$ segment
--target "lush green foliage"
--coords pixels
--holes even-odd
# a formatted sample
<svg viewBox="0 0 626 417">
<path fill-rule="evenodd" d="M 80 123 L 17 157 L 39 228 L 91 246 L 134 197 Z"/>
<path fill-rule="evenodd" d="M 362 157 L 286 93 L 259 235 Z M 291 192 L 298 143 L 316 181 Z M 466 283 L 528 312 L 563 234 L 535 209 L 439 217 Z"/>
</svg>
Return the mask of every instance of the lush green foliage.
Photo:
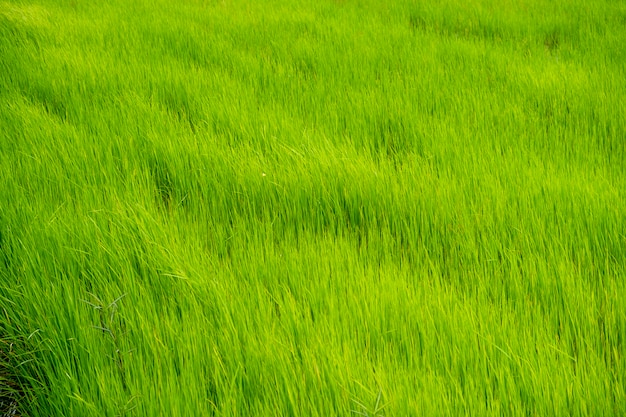
<svg viewBox="0 0 626 417">
<path fill-rule="evenodd" d="M 0 379 L 3 398 L 19 390 L 20 411 L 29 416 L 272 416 L 387 415 L 464 416 L 626 415 L 626 2 L 614 0 L 450 0 L 190 1 L 4 1 L 0 2 Z"/>
</svg>

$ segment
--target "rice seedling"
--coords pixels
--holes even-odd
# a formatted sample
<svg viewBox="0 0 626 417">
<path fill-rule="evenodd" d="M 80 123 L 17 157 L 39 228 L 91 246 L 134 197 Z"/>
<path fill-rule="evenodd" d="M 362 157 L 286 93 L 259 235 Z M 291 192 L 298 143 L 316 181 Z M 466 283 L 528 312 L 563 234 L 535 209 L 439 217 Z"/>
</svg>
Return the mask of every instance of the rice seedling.
<svg viewBox="0 0 626 417">
<path fill-rule="evenodd" d="M 626 414 L 626 282 L 626 54 L 626 6 L 623 1 L 425 1 L 199 1 L 184 2 L 4 0 L 0 4 L 0 414 L 36 416 L 167 415 L 436 416 L 618 416 Z"/>
</svg>

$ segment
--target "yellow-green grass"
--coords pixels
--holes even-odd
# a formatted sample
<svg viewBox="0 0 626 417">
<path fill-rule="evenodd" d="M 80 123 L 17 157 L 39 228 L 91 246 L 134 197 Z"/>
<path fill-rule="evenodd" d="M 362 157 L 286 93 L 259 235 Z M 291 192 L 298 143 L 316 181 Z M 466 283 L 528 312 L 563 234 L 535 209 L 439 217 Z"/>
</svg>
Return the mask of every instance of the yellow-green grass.
<svg viewBox="0 0 626 417">
<path fill-rule="evenodd" d="M 347 1 L 125 1 L 0 1 L 0 406 L 30 416 L 347 416 L 620 416 L 626 414 L 626 7 L 625 1 Z"/>
</svg>

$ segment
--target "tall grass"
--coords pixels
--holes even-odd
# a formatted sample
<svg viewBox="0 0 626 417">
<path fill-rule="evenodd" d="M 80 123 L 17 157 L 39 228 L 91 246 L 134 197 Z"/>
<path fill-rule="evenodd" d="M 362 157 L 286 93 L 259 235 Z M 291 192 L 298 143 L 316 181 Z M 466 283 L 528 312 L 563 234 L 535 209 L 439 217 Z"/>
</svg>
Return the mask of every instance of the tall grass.
<svg viewBox="0 0 626 417">
<path fill-rule="evenodd" d="M 626 262 L 626 4 L 622 1 L 370 1 L 275 1 L 91 2 L 38 0 L 0 2 L 0 406 L 29 416 L 202 415 L 403 416 L 524 415 L 617 416 L 626 414 Z"/>
</svg>

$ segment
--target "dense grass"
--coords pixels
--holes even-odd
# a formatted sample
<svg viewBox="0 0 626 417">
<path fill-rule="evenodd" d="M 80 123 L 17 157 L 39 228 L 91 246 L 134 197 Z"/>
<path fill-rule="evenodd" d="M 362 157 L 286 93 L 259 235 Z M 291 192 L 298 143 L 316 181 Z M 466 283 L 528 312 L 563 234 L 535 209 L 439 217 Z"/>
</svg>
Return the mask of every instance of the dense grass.
<svg viewBox="0 0 626 417">
<path fill-rule="evenodd" d="M 625 1 L 329 1 L 120 1 L 0 1 L 0 407 L 17 400 L 20 414 L 32 416 L 237 416 L 375 416 L 618 416 L 626 414 L 626 7 Z"/>
</svg>

